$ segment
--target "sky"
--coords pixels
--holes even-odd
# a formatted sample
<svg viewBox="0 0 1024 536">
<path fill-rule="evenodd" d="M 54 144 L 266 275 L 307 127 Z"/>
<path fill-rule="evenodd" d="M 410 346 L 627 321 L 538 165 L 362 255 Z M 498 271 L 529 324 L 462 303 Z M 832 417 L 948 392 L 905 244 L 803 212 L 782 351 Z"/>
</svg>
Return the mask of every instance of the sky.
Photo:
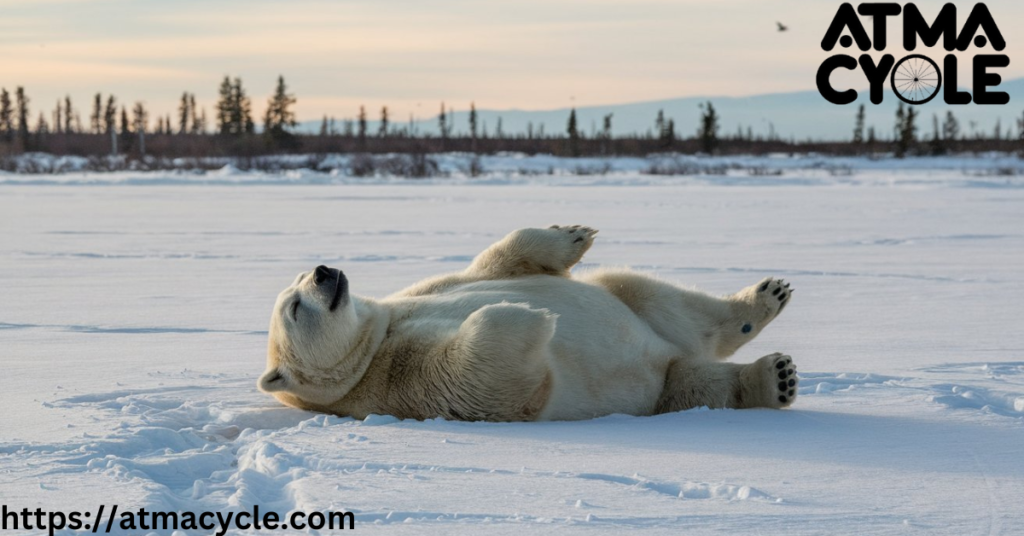
<svg viewBox="0 0 1024 536">
<path fill-rule="evenodd" d="M 182 91 L 194 93 L 210 117 L 220 81 L 226 75 L 241 76 L 259 118 L 279 74 L 298 98 L 296 109 L 300 120 L 315 120 L 325 115 L 352 118 L 364 104 L 372 118 L 386 105 L 395 121 L 435 116 L 442 101 L 463 111 L 474 101 L 478 108 L 535 110 L 635 102 L 691 96 L 737 96 L 813 89 L 816 68 L 828 54 L 820 50 L 821 39 L 840 2 L 825 0 L 435 0 L 0 0 L 0 87 L 25 86 L 35 111 L 53 109 L 57 99 L 69 94 L 86 117 L 94 93 L 115 94 L 122 103 L 144 102 L 154 115 L 173 114 Z M 1007 40 L 1011 66 L 1000 72 L 1007 79 L 1024 76 L 1024 39 L 1017 39 L 1012 22 L 1024 19 L 1024 3 L 1008 0 L 986 1 Z M 944 2 L 927 0 L 915 2 L 931 18 Z M 963 20 L 974 2 L 956 2 Z M 790 31 L 778 33 L 776 20 L 787 24 Z"/>
</svg>

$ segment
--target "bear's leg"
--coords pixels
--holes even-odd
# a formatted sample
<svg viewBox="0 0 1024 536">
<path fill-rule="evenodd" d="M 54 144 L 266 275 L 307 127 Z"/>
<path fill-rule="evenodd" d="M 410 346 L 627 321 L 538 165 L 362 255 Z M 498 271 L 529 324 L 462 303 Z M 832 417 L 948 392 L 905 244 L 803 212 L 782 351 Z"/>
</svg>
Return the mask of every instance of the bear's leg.
<svg viewBox="0 0 1024 536">
<path fill-rule="evenodd" d="M 570 269 L 577 263 L 591 246 L 598 231 L 588 227 L 573 225 L 569 226 L 553 226 L 546 229 L 530 228 L 514 231 L 479 254 L 468 268 L 461 272 L 439 276 L 422 281 L 396 293 L 391 297 L 407 297 L 434 294 L 452 286 L 476 281 L 505 279 L 530 275 L 550 275 L 568 277 Z"/>
<path fill-rule="evenodd" d="M 591 228 L 577 225 L 561 226 L 556 225 L 546 229 L 530 228 L 514 231 L 476 257 L 470 267 L 464 272 L 468 278 L 489 279 L 502 279 L 520 276 L 545 274 L 549 275 L 568 276 L 571 269 L 591 246 L 598 231 Z"/>
<path fill-rule="evenodd" d="M 782 408 L 791 405 L 796 400 L 798 381 L 795 364 L 790 356 L 776 353 L 761 358 L 754 363 L 743 365 L 711 361 L 674 363 L 669 369 L 664 389 L 657 406 L 656 413 L 666 413 L 704 406 L 712 408 Z"/>
<path fill-rule="evenodd" d="M 734 295 L 719 298 L 696 290 L 685 289 L 645 274 L 619 269 L 598 271 L 579 277 L 584 281 L 603 287 L 617 297 L 636 314 L 647 322 L 658 335 L 680 348 L 684 355 L 726 357 L 731 355 L 740 347 L 751 340 L 776 317 L 789 301 L 792 291 L 783 281 L 768 278 Z"/>
<path fill-rule="evenodd" d="M 555 333 L 557 316 L 544 309 L 532 309 L 528 305 L 503 302 L 482 307 L 470 315 L 463 323 L 444 353 L 443 360 L 435 370 L 443 378 L 439 383 L 445 389 L 453 389 L 446 398 L 451 406 L 448 415 L 463 420 L 519 421 L 535 419 L 546 403 L 551 389 L 550 366 L 550 342 Z"/>
</svg>

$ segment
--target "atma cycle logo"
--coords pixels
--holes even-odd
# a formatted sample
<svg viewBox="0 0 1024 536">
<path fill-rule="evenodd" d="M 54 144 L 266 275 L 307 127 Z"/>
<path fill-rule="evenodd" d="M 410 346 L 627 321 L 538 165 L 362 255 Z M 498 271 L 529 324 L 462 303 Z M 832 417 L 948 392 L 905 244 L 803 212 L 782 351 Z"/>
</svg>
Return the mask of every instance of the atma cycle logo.
<svg viewBox="0 0 1024 536">
<path fill-rule="evenodd" d="M 979 104 L 1000 105 L 1009 103 L 1008 93 L 989 90 L 1002 82 L 1001 75 L 989 72 L 990 68 L 1007 67 L 1010 62 L 1006 54 L 984 54 L 984 49 L 989 46 L 997 52 L 1005 49 L 1006 43 L 987 6 L 981 2 L 974 5 L 962 28 L 957 26 L 957 7 L 950 3 L 945 4 L 934 21 L 929 25 L 915 4 L 909 3 L 902 7 L 897 3 L 864 3 L 855 8 L 849 3 L 844 3 L 839 8 L 821 43 L 823 51 L 832 51 L 837 43 L 844 48 L 850 48 L 855 43 L 863 53 L 858 59 L 846 54 L 837 54 L 826 59 L 818 69 L 816 82 L 820 93 L 827 100 L 835 104 L 844 105 L 854 102 L 859 94 L 854 90 L 837 91 L 831 84 L 830 76 L 837 68 L 856 70 L 859 66 L 870 85 L 870 101 L 875 104 L 882 103 L 884 86 L 887 80 L 895 95 L 908 104 L 917 105 L 929 102 L 942 92 L 944 100 L 949 105 Z M 911 52 L 917 48 L 919 39 L 926 47 L 934 47 L 942 40 L 942 47 L 949 53 L 942 59 L 942 68 L 932 59 L 922 54 L 908 54 L 898 60 L 891 54 L 885 54 L 877 64 L 867 52 L 872 49 L 881 52 L 887 49 L 887 19 L 902 15 L 903 50 Z M 958 81 L 958 61 L 953 51 L 963 52 L 973 47 L 979 51 L 973 58 L 971 92 L 961 91 Z M 872 19 L 871 36 L 866 30 L 858 14 Z"/>
</svg>

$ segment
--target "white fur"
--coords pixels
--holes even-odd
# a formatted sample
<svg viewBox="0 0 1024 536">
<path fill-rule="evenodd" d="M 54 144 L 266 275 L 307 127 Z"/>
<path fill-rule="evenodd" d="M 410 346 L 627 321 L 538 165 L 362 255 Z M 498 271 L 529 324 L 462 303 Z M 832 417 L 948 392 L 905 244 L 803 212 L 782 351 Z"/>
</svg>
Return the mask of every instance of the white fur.
<svg viewBox="0 0 1024 536">
<path fill-rule="evenodd" d="M 770 278 L 730 296 L 718 298 L 626 270 L 602 270 L 571 279 L 569 270 L 591 246 L 596 230 L 578 226 L 517 230 L 478 256 L 466 271 L 427 280 L 382 300 L 349 296 L 337 310 L 328 311 L 330 282 L 318 286 L 309 274 L 302 274 L 279 297 L 271 320 L 268 367 L 258 385 L 288 405 L 343 415 L 391 414 L 405 418 L 440 417 L 469 420 L 562 420 L 591 418 L 612 413 L 645 415 L 703 405 L 715 407 L 783 407 L 792 403 L 795 393 L 788 383 L 795 375 L 790 357 L 772 353 L 749 366 L 721 362 L 761 331 L 788 301 L 792 291 L 782 282 Z M 290 312 L 296 300 L 302 301 L 295 319 Z"/>
</svg>

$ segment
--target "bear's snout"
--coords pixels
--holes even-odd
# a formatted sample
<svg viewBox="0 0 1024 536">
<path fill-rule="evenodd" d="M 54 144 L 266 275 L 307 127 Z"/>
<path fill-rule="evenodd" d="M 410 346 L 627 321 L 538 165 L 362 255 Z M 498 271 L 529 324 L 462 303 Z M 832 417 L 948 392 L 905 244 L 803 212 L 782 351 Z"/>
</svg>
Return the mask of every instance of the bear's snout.
<svg viewBox="0 0 1024 536">
<path fill-rule="evenodd" d="M 341 270 L 335 269 L 320 265 L 313 270 L 312 279 L 313 285 L 328 305 L 328 310 L 332 312 L 342 303 L 346 300 L 347 296 L 348 284 L 347 279 Z"/>
<path fill-rule="evenodd" d="M 313 277 L 313 281 L 314 285 L 318 286 L 327 281 L 331 279 L 336 279 L 336 277 L 331 277 L 331 269 L 323 265 L 319 265 L 314 270 Z"/>
</svg>

